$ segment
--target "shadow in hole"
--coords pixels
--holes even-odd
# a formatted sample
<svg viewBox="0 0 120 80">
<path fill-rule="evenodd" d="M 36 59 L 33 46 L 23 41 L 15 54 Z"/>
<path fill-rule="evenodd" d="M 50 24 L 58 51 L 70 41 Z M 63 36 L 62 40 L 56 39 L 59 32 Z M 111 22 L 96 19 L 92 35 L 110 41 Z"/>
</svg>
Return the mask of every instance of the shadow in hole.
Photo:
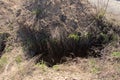
<svg viewBox="0 0 120 80">
<path fill-rule="evenodd" d="M 3 54 L 3 52 L 6 46 L 6 39 L 11 35 L 7 33 L 0 33 L 0 58 Z"/>
</svg>

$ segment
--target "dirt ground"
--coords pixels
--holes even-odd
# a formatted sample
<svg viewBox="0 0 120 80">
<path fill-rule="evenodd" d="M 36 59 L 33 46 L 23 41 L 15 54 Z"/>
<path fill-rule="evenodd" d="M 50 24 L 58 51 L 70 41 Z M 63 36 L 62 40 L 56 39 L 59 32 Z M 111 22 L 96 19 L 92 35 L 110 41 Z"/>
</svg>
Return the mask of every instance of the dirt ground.
<svg viewBox="0 0 120 80">
<path fill-rule="evenodd" d="M 73 59 L 68 57 L 67 60 L 68 61 L 61 64 L 57 64 L 51 67 L 46 66 L 45 63 L 46 62 L 40 62 L 36 64 L 35 63 L 35 59 L 38 57 L 34 57 L 30 59 L 26 59 L 26 57 L 24 54 L 25 52 L 22 45 L 21 44 L 18 35 L 19 26 L 20 26 L 17 21 L 24 22 L 25 22 L 30 25 L 32 24 L 31 11 L 27 10 L 25 5 L 29 4 L 30 2 L 27 0 L 0 0 L 0 34 L 5 32 L 10 34 L 10 38 L 9 36 L 6 43 L 6 46 L 3 52 L 4 54 L 1 56 L 0 61 L 0 80 L 119 80 L 120 78 L 120 41 L 113 42 L 107 45 L 106 46 L 103 50 L 103 53 L 110 53 L 108 54 L 104 54 L 104 57 L 93 58 L 93 57 L 86 58 L 78 57 L 73 58 Z M 75 4 L 70 8 L 74 9 Z M 115 2 L 116 4 L 120 4 L 115 1 L 112 2 Z M 59 3 L 60 0 L 55 0 Z M 72 15 L 73 16 L 75 15 L 70 14 L 68 17 Z M 28 21 L 25 19 L 29 18 L 29 20 Z M 31 15 L 26 15 L 26 14 L 30 14 Z M 18 17 L 21 16 L 22 14 L 22 17 Z M 111 6 L 113 5 L 111 4 L 110 4 Z M 69 12 L 68 13 L 65 14 L 69 14 Z M 49 0 L 51 1 L 53 0 Z M 64 0 L 66 1 L 68 0 Z M 113 0 L 109 0 L 111 1 Z"/>
</svg>

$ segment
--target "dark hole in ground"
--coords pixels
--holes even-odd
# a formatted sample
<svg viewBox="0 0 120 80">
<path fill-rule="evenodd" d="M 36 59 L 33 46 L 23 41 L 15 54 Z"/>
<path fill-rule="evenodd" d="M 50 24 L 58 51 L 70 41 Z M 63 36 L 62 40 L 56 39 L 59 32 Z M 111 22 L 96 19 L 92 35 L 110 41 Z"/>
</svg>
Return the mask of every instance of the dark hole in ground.
<svg viewBox="0 0 120 80">
<path fill-rule="evenodd" d="M 0 57 L 1 57 L 6 46 L 6 40 L 10 35 L 11 34 L 5 33 L 0 33 Z"/>
<path fill-rule="evenodd" d="M 105 45 L 106 45 L 112 41 L 110 33 L 109 35 L 104 33 L 94 34 L 94 32 L 88 33 L 87 35 L 81 36 L 81 34 L 79 33 L 70 34 L 67 36 L 63 38 L 62 36 L 61 39 L 61 40 L 52 39 L 50 34 L 47 31 L 47 29 L 42 29 L 38 31 L 25 26 L 21 24 L 22 28 L 21 26 L 18 32 L 18 35 L 23 43 L 23 48 L 26 52 L 26 56 L 30 58 L 34 57 L 35 56 L 41 55 L 41 57 L 35 62 L 39 62 L 42 61 L 46 62 L 48 66 L 53 66 L 53 65 L 62 63 L 68 60 L 66 59 L 69 58 L 73 58 L 71 59 L 78 57 L 84 58 L 93 57 L 95 58 L 103 56 L 102 55 L 101 50 L 104 49 Z"/>
</svg>

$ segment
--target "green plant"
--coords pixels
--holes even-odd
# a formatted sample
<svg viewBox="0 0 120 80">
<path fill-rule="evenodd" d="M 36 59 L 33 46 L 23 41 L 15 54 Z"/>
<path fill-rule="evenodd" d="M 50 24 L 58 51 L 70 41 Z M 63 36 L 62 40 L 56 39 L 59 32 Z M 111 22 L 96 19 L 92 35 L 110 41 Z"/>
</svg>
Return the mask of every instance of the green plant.
<svg viewBox="0 0 120 80">
<path fill-rule="evenodd" d="M 115 41 L 119 40 L 119 36 L 116 34 L 112 34 L 111 37 L 113 41 Z"/>
<path fill-rule="evenodd" d="M 2 68 L 7 62 L 7 58 L 5 57 L 1 57 L 0 62 L 0 68 Z"/>
<path fill-rule="evenodd" d="M 120 58 L 120 52 L 114 52 L 113 51 L 112 56 L 116 58 Z"/>
<path fill-rule="evenodd" d="M 23 56 L 19 55 L 15 58 L 16 63 L 19 64 L 22 62 L 22 57 Z"/>
<path fill-rule="evenodd" d="M 47 67 L 45 62 L 42 60 L 42 61 L 36 64 L 36 66 L 37 66 L 43 69 L 43 70 Z"/>
<path fill-rule="evenodd" d="M 42 10 L 40 9 L 36 9 L 32 11 L 32 13 L 38 15 L 42 13 Z"/>
<path fill-rule="evenodd" d="M 89 64 L 93 66 L 94 64 L 95 66 L 96 62 L 94 59 L 90 59 Z"/>
<path fill-rule="evenodd" d="M 70 34 L 68 37 L 68 38 L 73 39 L 77 41 L 81 38 L 80 37 L 78 34 Z"/>
<path fill-rule="evenodd" d="M 59 66 L 58 65 L 54 65 L 53 68 L 55 70 L 59 70 Z"/>
<path fill-rule="evenodd" d="M 95 74 L 98 73 L 99 73 L 100 69 L 99 67 L 95 66 L 93 68 L 92 66 L 91 72 Z"/>
<path fill-rule="evenodd" d="M 105 43 L 109 41 L 109 36 L 107 34 L 101 33 L 100 35 L 103 39 L 103 43 Z"/>
<path fill-rule="evenodd" d="M 90 71 L 95 74 L 98 73 L 99 73 L 100 69 L 99 66 L 96 65 L 96 61 L 94 59 L 90 59 L 89 64 L 91 67 Z"/>
</svg>

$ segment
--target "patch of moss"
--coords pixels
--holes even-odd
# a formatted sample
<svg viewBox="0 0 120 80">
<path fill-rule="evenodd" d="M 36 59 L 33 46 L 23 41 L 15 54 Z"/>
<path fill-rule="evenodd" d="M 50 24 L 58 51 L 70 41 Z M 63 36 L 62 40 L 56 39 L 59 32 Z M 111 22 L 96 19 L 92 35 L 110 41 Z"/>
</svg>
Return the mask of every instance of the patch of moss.
<svg viewBox="0 0 120 80">
<path fill-rule="evenodd" d="M 42 60 L 42 61 L 36 64 L 36 66 L 42 68 L 43 70 L 47 67 L 46 63 Z"/>
<path fill-rule="evenodd" d="M 76 41 L 77 41 L 81 38 L 80 37 L 78 34 L 71 34 L 67 37 Z"/>
<path fill-rule="evenodd" d="M 17 64 L 20 64 L 22 61 L 22 55 L 21 57 L 20 55 L 16 57 L 15 60 Z"/>
<path fill-rule="evenodd" d="M 42 10 L 40 9 L 36 9 L 32 11 L 32 13 L 38 15 L 42 13 Z"/>
<path fill-rule="evenodd" d="M 59 65 L 54 65 L 53 68 L 55 70 L 59 70 Z"/>
<path fill-rule="evenodd" d="M 100 68 L 97 64 L 95 60 L 96 59 L 90 59 L 89 63 L 90 67 L 90 72 L 94 74 L 96 74 L 100 72 Z"/>
<path fill-rule="evenodd" d="M 112 55 L 113 57 L 120 58 L 120 52 L 113 52 Z"/>
<path fill-rule="evenodd" d="M 0 62 L 0 68 L 2 68 L 7 62 L 7 58 L 5 57 L 1 57 Z"/>
</svg>

